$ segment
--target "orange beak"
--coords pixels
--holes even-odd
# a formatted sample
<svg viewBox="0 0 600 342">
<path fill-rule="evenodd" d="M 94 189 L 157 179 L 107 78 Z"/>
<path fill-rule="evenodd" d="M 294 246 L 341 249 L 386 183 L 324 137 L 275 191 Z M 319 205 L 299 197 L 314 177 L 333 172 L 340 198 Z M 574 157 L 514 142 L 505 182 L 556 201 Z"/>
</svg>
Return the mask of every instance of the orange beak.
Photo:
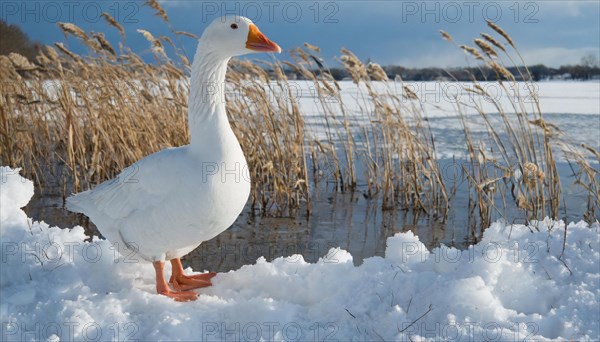
<svg viewBox="0 0 600 342">
<path fill-rule="evenodd" d="M 252 24 L 249 27 L 249 31 L 246 44 L 246 48 L 254 51 L 261 52 L 274 52 L 281 53 L 281 48 L 275 43 L 268 39 L 265 35 L 261 33 L 256 25 Z"/>
</svg>

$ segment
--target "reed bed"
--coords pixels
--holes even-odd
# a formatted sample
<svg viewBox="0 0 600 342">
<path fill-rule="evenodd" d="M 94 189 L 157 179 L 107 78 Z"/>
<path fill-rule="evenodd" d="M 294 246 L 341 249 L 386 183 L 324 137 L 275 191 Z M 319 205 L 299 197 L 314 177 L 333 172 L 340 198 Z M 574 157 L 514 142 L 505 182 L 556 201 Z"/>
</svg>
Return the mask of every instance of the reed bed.
<svg viewBox="0 0 600 342">
<path fill-rule="evenodd" d="M 334 191 L 363 191 L 364 197 L 380 199 L 382 210 L 411 210 L 441 221 L 446 219 L 454 190 L 445 184 L 423 102 L 402 80 L 390 80 L 380 66 L 373 63 L 366 65 L 350 51 L 342 49 L 339 61 L 351 76 L 358 90 L 351 103 L 341 94 L 342 85 L 335 80 L 316 46 L 307 44 L 290 52 L 293 62 L 233 60 L 227 75 L 227 108 L 232 126 L 247 157 L 252 182 L 251 203 L 255 213 L 283 217 L 296 215 L 303 210 L 310 217 L 312 192 L 324 181 Z M 58 23 L 66 36 L 87 45 L 89 53 L 82 55 L 74 53 L 61 43 L 46 47 L 34 62 L 19 55 L 0 56 L 0 117 L 0 163 L 23 168 L 26 176 L 32 177 L 43 194 L 59 194 L 63 197 L 116 176 L 121 170 L 147 155 L 161 149 L 188 144 L 187 107 L 189 60 L 173 40 L 194 38 L 193 34 L 174 30 L 165 11 L 153 0 L 148 5 L 168 24 L 176 38 L 156 37 L 147 30 L 137 30 L 148 40 L 153 61 L 147 62 L 125 46 L 126 38 L 124 29 L 108 14 L 102 15 L 110 27 L 119 31 L 123 41 L 116 48 L 98 32 L 86 32 L 71 23 Z M 510 203 L 522 210 L 526 220 L 548 216 L 558 218 L 562 195 L 554 153 L 563 153 L 571 163 L 577 184 L 588 194 L 588 220 L 596 219 L 600 202 L 599 172 L 588 163 L 590 154 L 599 159 L 600 154 L 590 146 L 575 146 L 562 137 L 559 129 L 544 119 L 532 88 L 527 88 L 511 100 L 509 109 L 495 101 L 500 122 L 479 106 L 475 106 L 489 133 L 487 141 L 477 141 L 470 132 L 470 118 L 464 114 L 465 105 L 459 103 L 456 109 L 466 137 L 470 165 L 463 170 L 469 182 L 473 237 Z M 512 75 L 504 64 L 522 60 L 510 36 L 499 27 L 489 24 L 499 39 L 488 33 L 473 41 L 476 47 L 456 45 L 503 80 L 498 85 L 508 92 L 520 80 L 531 81 L 527 68 L 518 68 L 519 75 Z M 322 135 L 311 129 L 293 86 L 286 76 L 285 70 L 293 70 L 312 83 L 319 108 Z M 476 80 L 463 90 L 483 99 L 491 98 Z M 170 57 L 164 47 L 172 48 L 176 57 Z M 443 38 L 453 43 L 452 37 L 443 31 Z M 534 103 L 525 103 L 524 98 L 534 99 Z"/>
<path fill-rule="evenodd" d="M 470 165 L 462 169 L 469 181 L 469 207 L 477 210 L 479 215 L 468 215 L 475 218 L 471 228 L 474 236 L 476 227 L 488 227 L 494 216 L 509 219 L 504 215 L 512 202 L 522 213 L 525 221 L 547 217 L 558 218 L 568 216 L 560 212 L 561 206 L 566 208 L 556 161 L 554 155 L 561 152 L 571 166 L 576 184 L 581 186 L 587 197 L 586 219 L 591 222 L 598 220 L 600 172 L 591 166 L 588 160 L 595 157 L 600 162 L 598 151 L 588 145 L 578 146 L 570 143 L 560 128 L 546 120 L 540 108 L 539 98 L 533 83 L 533 77 L 527 68 L 517 65 L 526 65 L 511 37 L 498 25 L 488 21 L 488 27 L 495 33 L 481 33 L 480 38 L 472 40 L 476 47 L 456 44 L 468 56 L 493 72 L 499 88 L 508 100 L 508 104 L 489 92 L 484 85 L 473 77 L 472 84 L 462 84 L 463 91 L 471 95 L 469 104 L 457 100 L 457 108 L 466 139 Z M 488 140 L 478 140 L 471 134 L 469 117 L 465 115 L 466 107 L 474 108 L 483 122 L 488 133 Z M 496 118 L 484 109 L 483 102 L 491 103 L 497 112 Z M 453 39 L 448 33 L 441 31 L 444 40 L 454 43 Z M 508 65 L 514 66 L 517 74 L 510 73 Z"/>
</svg>

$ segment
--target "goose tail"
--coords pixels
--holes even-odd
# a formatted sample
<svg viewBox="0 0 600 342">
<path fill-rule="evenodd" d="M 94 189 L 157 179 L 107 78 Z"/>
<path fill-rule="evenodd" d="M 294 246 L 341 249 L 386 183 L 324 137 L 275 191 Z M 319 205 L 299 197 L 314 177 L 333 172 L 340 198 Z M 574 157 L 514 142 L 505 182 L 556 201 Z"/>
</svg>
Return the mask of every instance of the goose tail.
<svg viewBox="0 0 600 342">
<path fill-rule="evenodd" d="M 90 190 L 83 192 L 69 196 L 66 200 L 66 209 L 72 212 L 81 213 L 85 214 L 86 212 L 87 204 L 90 196 Z"/>
</svg>

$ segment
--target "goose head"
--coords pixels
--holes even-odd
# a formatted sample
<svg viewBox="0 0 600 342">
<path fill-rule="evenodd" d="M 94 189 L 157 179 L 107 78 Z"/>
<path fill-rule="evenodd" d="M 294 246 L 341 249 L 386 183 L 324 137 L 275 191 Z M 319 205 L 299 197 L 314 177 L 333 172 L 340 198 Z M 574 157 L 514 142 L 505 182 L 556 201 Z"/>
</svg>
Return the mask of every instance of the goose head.
<svg viewBox="0 0 600 342">
<path fill-rule="evenodd" d="M 281 53 L 281 47 L 267 38 L 250 19 L 240 16 L 225 16 L 214 20 L 205 30 L 199 41 L 205 48 L 210 48 L 219 52 L 225 57 L 229 57 L 238 56 L 250 53 L 261 52 L 274 52 Z"/>
</svg>

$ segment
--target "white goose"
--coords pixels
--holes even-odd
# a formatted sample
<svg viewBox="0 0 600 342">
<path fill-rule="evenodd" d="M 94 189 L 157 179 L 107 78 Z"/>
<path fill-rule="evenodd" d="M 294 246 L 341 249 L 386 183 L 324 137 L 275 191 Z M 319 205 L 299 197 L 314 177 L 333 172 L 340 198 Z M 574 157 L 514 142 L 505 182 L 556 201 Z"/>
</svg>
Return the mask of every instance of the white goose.
<svg viewBox="0 0 600 342">
<path fill-rule="evenodd" d="M 190 252 L 202 243 L 216 236 L 228 228 L 240 214 L 249 196 L 250 183 L 246 161 L 240 145 L 229 124 L 225 106 L 224 86 L 227 64 L 231 57 L 254 52 L 281 52 L 281 48 L 263 35 L 250 19 L 238 16 L 227 16 L 215 20 L 204 31 L 199 43 L 192 67 L 188 112 L 191 143 L 182 147 L 166 149 L 145 157 L 126 169 L 115 179 L 106 181 L 93 189 L 72 196 L 67 199 L 67 209 L 87 215 L 96 225 L 102 234 L 117 247 L 120 253 L 129 256 L 133 255 L 153 263 L 156 273 L 157 292 L 180 301 L 195 300 L 198 293 L 188 290 L 211 285 L 210 280 L 216 273 L 187 276 L 183 273 L 180 257 Z M 171 290 L 164 278 L 163 270 L 166 259 L 172 262 L 172 275 L 169 281 L 177 291 Z"/>
</svg>

